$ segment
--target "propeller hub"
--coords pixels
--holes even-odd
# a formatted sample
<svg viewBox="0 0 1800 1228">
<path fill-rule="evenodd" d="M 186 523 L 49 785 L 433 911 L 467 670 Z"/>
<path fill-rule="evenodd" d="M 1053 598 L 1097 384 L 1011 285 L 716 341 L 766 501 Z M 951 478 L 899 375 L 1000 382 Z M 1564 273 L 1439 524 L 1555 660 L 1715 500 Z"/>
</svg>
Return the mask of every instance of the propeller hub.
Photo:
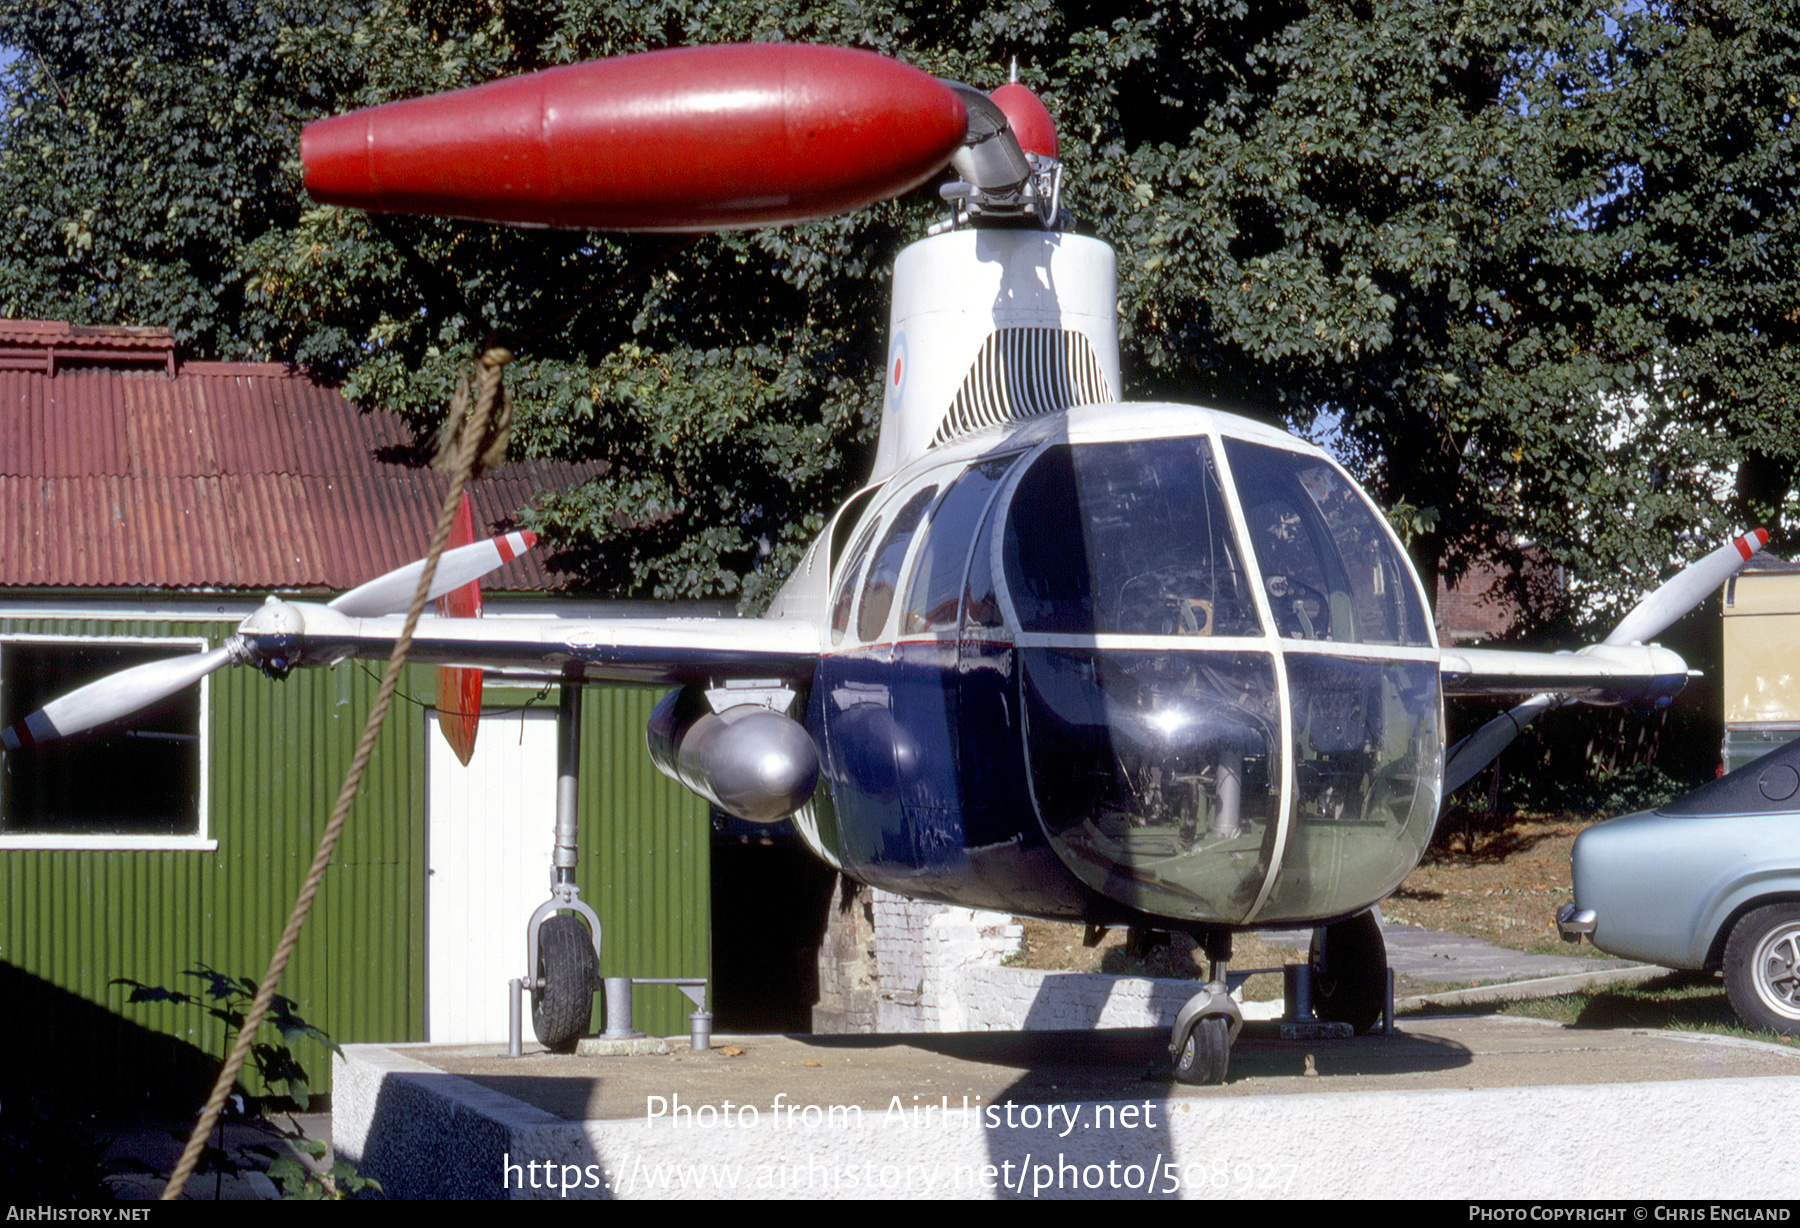
<svg viewBox="0 0 1800 1228">
<path fill-rule="evenodd" d="M 265 603 L 239 625 L 238 633 L 243 636 L 260 638 L 273 635 L 298 635 L 304 628 L 304 621 L 298 608 L 292 603 L 271 596 L 265 599 Z"/>
<path fill-rule="evenodd" d="M 245 655 L 266 675 L 277 680 L 285 679 L 298 662 L 303 639 L 304 620 L 297 606 L 272 596 L 265 600 L 265 604 L 240 624 L 237 639 L 244 644 Z"/>
</svg>

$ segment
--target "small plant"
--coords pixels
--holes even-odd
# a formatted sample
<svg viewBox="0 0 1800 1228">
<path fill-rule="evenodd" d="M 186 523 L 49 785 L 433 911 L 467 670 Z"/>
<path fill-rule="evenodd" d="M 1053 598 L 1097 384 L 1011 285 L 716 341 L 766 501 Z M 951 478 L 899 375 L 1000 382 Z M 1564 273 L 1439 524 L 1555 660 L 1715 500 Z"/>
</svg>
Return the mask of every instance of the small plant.
<svg viewBox="0 0 1800 1228">
<path fill-rule="evenodd" d="M 267 1092 L 274 1092 L 299 1111 L 307 1108 L 310 1098 L 310 1082 L 305 1068 L 296 1057 L 290 1043 L 308 1036 L 335 1054 L 340 1049 L 325 1032 L 302 1019 L 293 1001 L 277 994 L 263 1023 L 274 1026 L 280 1036 L 279 1042 L 256 1042 L 250 1056 Z M 147 984 L 128 978 L 116 978 L 112 984 L 131 986 L 128 1003 L 165 1002 L 197 1008 L 226 1024 L 221 1060 L 230 1052 L 258 986 L 252 978 L 227 976 L 201 964 L 183 973 L 206 984 L 201 995 Z"/>
<path fill-rule="evenodd" d="M 276 994 L 263 1021 L 279 1033 L 279 1040 L 254 1042 L 249 1056 L 266 1090 L 259 1107 L 289 1111 L 289 1129 L 268 1122 L 293 1149 L 322 1162 L 328 1148 L 323 1141 L 307 1137 L 290 1114 L 308 1109 L 311 1095 L 309 1075 L 291 1045 L 308 1037 L 335 1054 L 340 1047 L 322 1030 L 302 1019 L 294 1001 Z M 228 976 L 201 963 L 183 973 L 204 983 L 197 994 L 148 984 L 128 978 L 116 978 L 112 983 L 131 987 L 128 1003 L 166 1002 L 200 1010 L 226 1025 L 220 1056 L 222 1063 L 235 1044 L 259 985 L 252 978 Z M 247 1148 L 268 1158 L 267 1175 L 286 1199 L 340 1199 L 381 1190 L 376 1179 L 359 1176 L 348 1162 L 338 1161 L 326 1173 L 312 1171 L 281 1150 L 261 1145 Z M 217 1173 L 216 1192 L 226 1175 L 242 1171 L 223 1146 L 224 1120 L 221 1116 L 213 1147 L 208 1148 L 202 1161 Z"/>
<path fill-rule="evenodd" d="M 263 1147 L 262 1150 L 274 1156 L 266 1174 L 282 1193 L 284 1200 L 345 1200 L 382 1192 L 377 1179 L 360 1175 L 349 1162 L 336 1160 L 327 1171 L 319 1172 L 302 1165 L 290 1155 L 278 1155 Z M 326 1157 L 329 1146 L 322 1140 L 309 1138 L 296 1131 L 284 1132 L 290 1145 L 322 1164 Z"/>
</svg>

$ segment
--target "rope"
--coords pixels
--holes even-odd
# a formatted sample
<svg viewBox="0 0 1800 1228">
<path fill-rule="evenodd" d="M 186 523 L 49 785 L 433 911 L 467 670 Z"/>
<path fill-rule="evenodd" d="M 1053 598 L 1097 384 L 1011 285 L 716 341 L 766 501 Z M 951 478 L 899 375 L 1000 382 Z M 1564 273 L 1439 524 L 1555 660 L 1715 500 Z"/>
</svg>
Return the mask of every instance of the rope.
<svg viewBox="0 0 1800 1228">
<path fill-rule="evenodd" d="M 165 1201 L 179 1198 L 200 1157 L 224 1103 L 251 1050 L 324 877 L 393 696 L 455 516 L 459 498 L 477 462 L 476 454 L 489 439 L 488 424 L 500 386 L 500 369 L 513 357 L 509 349 L 486 347 L 479 361 L 474 410 L 465 417 L 453 411 L 452 419 L 461 423 L 450 483 L 420 579 L 341 790 L 306 877 L 267 970 L 238 1033 L 236 1041 L 161 1197 Z"/>
<path fill-rule="evenodd" d="M 454 473 L 462 462 L 462 449 L 472 437 L 478 448 L 469 477 L 475 479 L 502 463 L 510 434 L 513 410 L 511 392 L 501 384 L 501 369 L 513 356 L 511 349 L 490 345 L 481 356 L 473 379 L 466 375 L 458 382 L 441 432 L 433 466 L 441 472 Z M 478 426 L 466 408 L 472 393 L 478 406 L 486 406 L 491 413 L 484 413 Z M 495 389 L 499 389 L 498 407 L 495 411 Z"/>
</svg>

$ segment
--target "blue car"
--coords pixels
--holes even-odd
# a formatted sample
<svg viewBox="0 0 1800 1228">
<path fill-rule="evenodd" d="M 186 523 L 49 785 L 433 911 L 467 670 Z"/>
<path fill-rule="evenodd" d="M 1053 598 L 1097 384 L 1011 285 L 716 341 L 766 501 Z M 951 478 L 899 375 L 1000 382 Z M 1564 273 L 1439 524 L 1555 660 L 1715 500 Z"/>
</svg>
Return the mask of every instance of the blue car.
<svg viewBox="0 0 1800 1228">
<path fill-rule="evenodd" d="M 1575 900 L 1558 910 L 1558 930 L 1565 941 L 1578 942 L 1584 935 L 1605 952 L 1675 969 L 1722 970 L 1732 1007 L 1746 1024 L 1784 1034 L 1800 1034 L 1800 741 L 1793 742 L 1658 809 L 1597 824 L 1578 836 L 1571 855 Z"/>
</svg>

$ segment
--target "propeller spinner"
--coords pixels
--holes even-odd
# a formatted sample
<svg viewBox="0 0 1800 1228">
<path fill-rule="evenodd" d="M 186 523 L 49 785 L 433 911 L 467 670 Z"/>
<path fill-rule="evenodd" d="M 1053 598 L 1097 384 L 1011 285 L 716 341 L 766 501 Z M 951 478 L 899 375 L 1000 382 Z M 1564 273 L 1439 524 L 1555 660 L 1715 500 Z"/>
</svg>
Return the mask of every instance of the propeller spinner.
<svg viewBox="0 0 1800 1228">
<path fill-rule="evenodd" d="M 254 659 L 245 639 L 235 634 L 222 645 L 207 652 L 145 663 L 90 683 L 54 700 L 0 732 L 0 743 L 8 752 L 75 734 L 124 718 L 195 683 L 228 664 L 250 663 Z M 534 533 L 520 531 L 443 552 L 428 598 L 436 599 L 470 583 L 530 549 L 537 540 Z M 423 559 L 394 570 L 332 600 L 329 607 L 352 617 L 374 617 L 405 612 L 415 592 L 424 567 Z"/>
</svg>

